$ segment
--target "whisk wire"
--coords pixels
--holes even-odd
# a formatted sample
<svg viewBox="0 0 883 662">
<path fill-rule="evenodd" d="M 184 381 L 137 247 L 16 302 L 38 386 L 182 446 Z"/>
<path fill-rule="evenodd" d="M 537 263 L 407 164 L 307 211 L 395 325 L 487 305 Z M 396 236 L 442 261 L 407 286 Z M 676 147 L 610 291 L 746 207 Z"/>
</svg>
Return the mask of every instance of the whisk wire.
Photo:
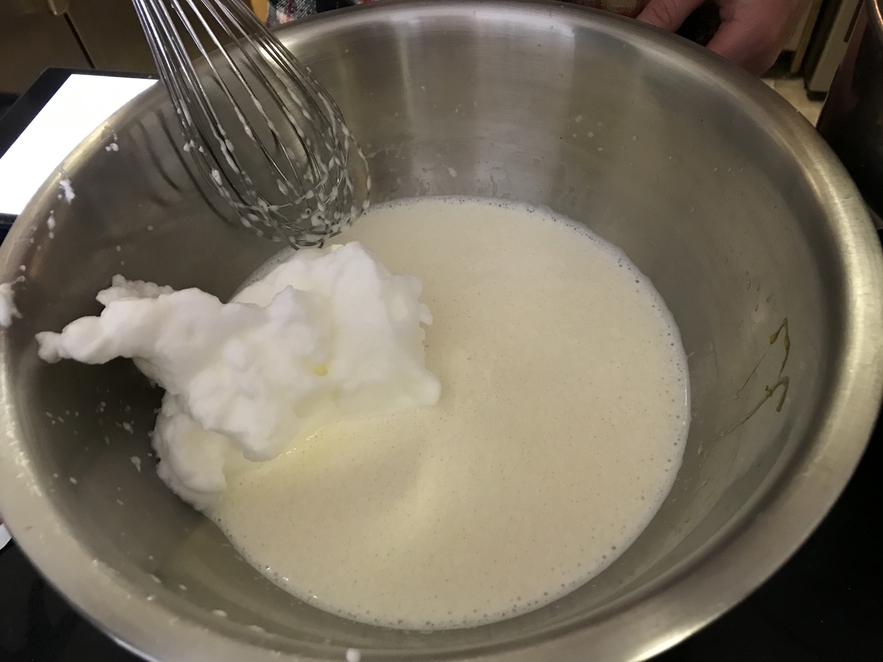
<svg viewBox="0 0 883 662">
<path fill-rule="evenodd" d="M 266 89 L 285 114 L 287 120 L 295 127 L 297 135 L 306 156 L 307 163 L 315 175 L 317 170 L 315 160 L 304 143 L 304 135 L 298 128 L 296 120 L 286 108 L 275 87 L 263 72 L 252 53 L 252 48 L 240 50 L 251 73 L 262 81 Z M 267 121 L 275 143 L 285 156 L 290 170 L 300 184 L 300 177 L 295 166 L 291 161 L 289 156 L 275 127 L 263 112 L 263 106 L 258 102 L 255 92 L 245 78 L 237 68 L 227 52 L 222 50 L 227 61 L 242 87 L 246 90 L 251 101 Z M 217 9 L 211 2 L 204 2 L 207 9 L 217 21 L 223 25 L 228 36 L 233 40 L 245 39 L 257 50 L 257 44 L 253 43 L 249 34 L 240 24 L 233 22 L 239 29 L 239 34 L 234 33 L 218 14 Z M 221 4 L 220 9 L 230 21 L 235 21 L 239 17 L 232 14 L 229 7 Z M 253 27 L 259 33 L 267 29 L 255 20 Z M 223 85 L 224 90 L 229 100 L 233 101 L 232 95 L 227 86 Z M 282 170 L 277 167 L 276 171 L 280 177 L 284 177 Z M 248 135 L 252 135 L 254 127 L 249 124 Z M 215 40 L 217 46 L 221 49 L 221 43 Z M 265 151 L 266 157 L 270 158 L 270 154 Z"/>
<path fill-rule="evenodd" d="M 297 245 L 318 245 L 354 220 L 367 206 L 370 184 L 365 158 L 343 121 L 339 108 L 303 64 L 298 61 L 240 0 L 133 0 L 159 71 L 177 115 L 184 140 L 183 155 L 205 187 L 226 201 L 241 223 L 261 235 Z M 195 65 L 186 51 L 185 37 L 201 58 Z"/>
<path fill-rule="evenodd" d="M 148 39 L 158 66 L 160 75 L 165 83 L 185 136 L 185 150 L 195 149 L 191 156 L 201 177 L 211 186 L 216 187 L 221 170 L 213 168 L 203 145 L 221 141 L 218 129 L 220 123 L 189 57 L 183 49 L 171 47 L 179 38 L 174 28 L 171 15 L 165 3 L 160 0 L 146 0 L 135 4 L 145 8 L 144 15 L 151 32 L 157 39 Z M 173 7 L 187 30 L 191 32 L 192 28 L 177 2 L 173 0 Z M 204 117 L 211 119 L 215 123 L 199 121 Z M 238 188 L 228 181 L 235 192 Z M 208 137 L 209 132 L 212 136 L 211 142 Z M 221 193 L 226 193 L 226 187 Z"/>
</svg>

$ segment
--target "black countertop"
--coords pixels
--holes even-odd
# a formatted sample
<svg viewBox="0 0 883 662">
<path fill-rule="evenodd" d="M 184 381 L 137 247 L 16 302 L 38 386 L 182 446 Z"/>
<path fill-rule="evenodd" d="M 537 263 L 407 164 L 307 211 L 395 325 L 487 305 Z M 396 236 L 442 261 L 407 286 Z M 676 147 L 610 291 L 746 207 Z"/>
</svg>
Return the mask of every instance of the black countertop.
<svg viewBox="0 0 883 662">
<path fill-rule="evenodd" d="M 883 487 L 883 428 L 881 424 L 849 486 L 822 524 L 792 559 L 743 603 L 675 648 L 655 658 L 655 662 L 883 662 L 883 555 L 883 537 L 874 535 L 881 518 Z M 0 662 L 133 662 L 139 658 L 125 651 L 73 611 L 55 591 L 48 586 L 13 542 L 0 552 Z M 29 94 L 34 98 L 46 97 L 48 87 L 59 86 L 65 75 L 49 71 Z M 20 116 L 0 118 L 0 145 L 10 145 L 11 131 L 22 129 Z M 0 239 L 6 234 L 0 222 Z"/>
</svg>

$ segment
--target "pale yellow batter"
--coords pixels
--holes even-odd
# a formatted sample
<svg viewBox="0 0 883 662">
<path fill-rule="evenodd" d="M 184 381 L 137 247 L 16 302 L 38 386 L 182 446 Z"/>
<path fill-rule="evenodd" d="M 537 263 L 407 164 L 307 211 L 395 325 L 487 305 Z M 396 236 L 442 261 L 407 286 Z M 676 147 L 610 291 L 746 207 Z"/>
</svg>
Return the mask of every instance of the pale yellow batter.
<svg viewBox="0 0 883 662">
<path fill-rule="evenodd" d="M 477 200 L 428 198 L 371 209 L 340 241 L 358 240 L 376 253 L 392 273 L 417 275 L 434 321 L 426 330 L 427 368 L 442 380 L 439 405 L 329 424 L 282 456 L 232 479 L 212 515 L 238 550 L 273 581 L 320 608 L 363 622 L 422 630 L 471 626 L 511 617 L 550 602 L 588 581 L 622 553 L 652 518 L 671 487 L 682 458 L 689 416 L 686 360 L 676 327 L 658 294 L 621 252 L 574 224 L 532 208 Z"/>
</svg>

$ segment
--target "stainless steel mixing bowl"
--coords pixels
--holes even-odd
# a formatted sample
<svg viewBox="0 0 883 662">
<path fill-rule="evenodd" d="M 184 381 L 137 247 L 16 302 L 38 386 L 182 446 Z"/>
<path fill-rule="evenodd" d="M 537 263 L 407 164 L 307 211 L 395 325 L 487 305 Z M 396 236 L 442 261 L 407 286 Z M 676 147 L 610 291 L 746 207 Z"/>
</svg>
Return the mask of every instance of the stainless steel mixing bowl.
<svg viewBox="0 0 883 662">
<path fill-rule="evenodd" d="M 94 368 L 67 362 L 50 366 L 37 361 L 33 336 L 100 309 L 92 298 L 117 272 L 178 287 L 197 286 L 226 297 L 275 247 L 216 221 L 176 158 L 168 104 L 161 89 L 151 90 L 114 117 L 73 153 L 20 217 L 0 255 L 3 282 L 25 275 L 15 292 L 23 316 L 2 336 L 0 509 L 19 543 L 49 580 L 88 616 L 129 647 L 157 660 L 343 660 L 348 647 L 362 650 L 362 660 L 619 660 L 645 658 L 674 644 L 743 598 L 787 559 L 824 515 L 848 479 L 866 443 L 880 400 L 883 261 L 867 213 L 853 184 L 811 126 L 764 85 L 696 47 L 627 20 L 570 6 L 511 2 L 449 2 L 374 5 L 304 22 L 280 34 L 333 93 L 370 158 L 378 199 L 431 194 L 465 194 L 519 199 L 565 213 L 621 246 L 660 290 L 678 322 L 691 365 L 693 419 L 684 464 L 668 500 L 639 540 L 602 575 L 570 595 L 531 614 L 476 629 L 429 633 L 372 628 L 320 612 L 268 583 L 230 548 L 217 528 L 170 493 L 153 472 L 148 435 L 161 396 L 125 361 Z M 70 206 L 57 196 L 61 177 L 70 176 L 76 195 Z M 57 222 L 52 239 L 46 221 L 51 209 Z M 113 138 L 121 151 L 104 151 Z"/>
</svg>

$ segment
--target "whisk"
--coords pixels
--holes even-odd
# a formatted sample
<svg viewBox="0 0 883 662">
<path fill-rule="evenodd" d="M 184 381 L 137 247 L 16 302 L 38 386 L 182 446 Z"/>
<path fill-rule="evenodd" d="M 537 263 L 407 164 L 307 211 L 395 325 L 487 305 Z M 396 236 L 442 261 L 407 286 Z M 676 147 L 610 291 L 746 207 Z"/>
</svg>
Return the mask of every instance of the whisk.
<svg viewBox="0 0 883 662">
<path fill-rule="evenodd" d="M 237 221 L 257 234 L 298 247 L 320 245 L 356 219 L 367 207 L 371 183 L 365 158 L 346 126 L 335 102 L 310 73 L 240 0 L 133 0 L 162 80 L 171 99 L 183 135 L 182 156 L 199 187 L 207 194 L 220 196 L 234 213 L 226 220 Z M 203 59 L 194 63 L 188 53 L 188 47 Z"/>
</svg>

